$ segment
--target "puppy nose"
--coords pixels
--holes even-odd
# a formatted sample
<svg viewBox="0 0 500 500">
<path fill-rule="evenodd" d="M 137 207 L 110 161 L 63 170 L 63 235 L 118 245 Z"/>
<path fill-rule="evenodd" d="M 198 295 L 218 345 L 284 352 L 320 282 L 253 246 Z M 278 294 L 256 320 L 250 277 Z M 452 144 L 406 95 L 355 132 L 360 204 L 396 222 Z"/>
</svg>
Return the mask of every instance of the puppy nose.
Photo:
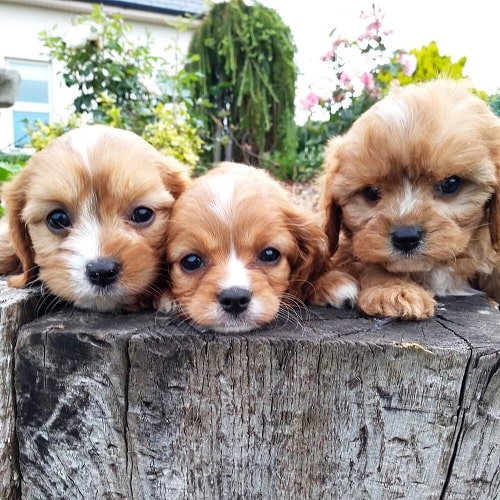
<svg viewBox="0 0 500 500">
<path fill-rule="evenodd" d="M 96 286 L 105 287 L 113 283 L 119 276 L 121 269 L 121 265 L 113 259 L 103 258 L 94 260 L 88 262 L 86 266 L 86 275 L 90 282 Z"/>
<path fill-rule="evenodd" d="M 403 252 L 409 252 L 419 246 L 423 240 L 424 231 L 418 226 L 403 226 L 393 230 L 391 233 L 391 239 L 393 247 Z"/>
<path fill-rule="evenodd" d="M 219 303 L 225 311 L 236 316 L 246 310 L 251 300 L 251 294 L 249 290 L 244 288 L 236 287 L 232 287 L 223 290 L 219 295 L 218 298 Z"/>
</svg>

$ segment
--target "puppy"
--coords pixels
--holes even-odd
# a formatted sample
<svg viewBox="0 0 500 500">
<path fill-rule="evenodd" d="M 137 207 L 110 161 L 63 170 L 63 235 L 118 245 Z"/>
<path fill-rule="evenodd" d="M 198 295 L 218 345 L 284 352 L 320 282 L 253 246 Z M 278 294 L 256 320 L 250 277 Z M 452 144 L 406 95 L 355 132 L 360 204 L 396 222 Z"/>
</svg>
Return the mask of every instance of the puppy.
<svg viewBox="0 0 500 500">
<path fill-rule="evenodd" d="M 318 221 L 293 206 L 283 188 L 265 172 L 254 167 L 226 162 L 221 164 L 204 176 L 195 180 L 191 188 L 181 195 L 174 205 L 167 235 L 166 255 L 169 266 L 172 291 L 181 313 L 199 327 L 219 332 L 243 332 L 255 329 L 272 321 L 279 316 L 286 317 L 285 307 L 301 304 L 302 301 L 321 302 L 327 300 L 337 307 L 355 299 L 357 288 L 355 280 L 341 272 L 328 269 L 329 258 L 326 237 Z M 170 310 L 172 297 L 166 292 L 159 307 L 164 311 Z"/>
<path fill-rule="evenodd" d="M 9 286 L 20 288 L 38 280 L 49 293 L 80 308 L 102 311 L 135 310 L 149 304 L 164 258 L 164 246 L 168 220 L 173 202 L 189 184 L 189 170 L 172 158 L 165 158 L 135 133 L 98 125 L 73 130 L 56 139 L 46 148 L 33 156 L 22 171 L 3 187 L 2 197 L 7 209 L 7 216 L 0 229 L 0 274 L 13 274 L 8 279 Z"/>
<path fill-rule="evenodd" d="M 425 319 L 435 313 L 435 296 L 473 293 L 479 289 L 498 301 L 500 297 L 499 263 L 500 235 L 500 121 L 482 100 L 472 95 L 463 83 L 443 80 L 400 88 L 376 104 L 359 118 L 345 136 L 332 139 L 327 146 L 324 165 L 325 172 L 322 201 L 326 216 L 325 229 L 335 261 L 360 279 L 359 309 L 369 315 L 410 319 Z"/>
</svg>

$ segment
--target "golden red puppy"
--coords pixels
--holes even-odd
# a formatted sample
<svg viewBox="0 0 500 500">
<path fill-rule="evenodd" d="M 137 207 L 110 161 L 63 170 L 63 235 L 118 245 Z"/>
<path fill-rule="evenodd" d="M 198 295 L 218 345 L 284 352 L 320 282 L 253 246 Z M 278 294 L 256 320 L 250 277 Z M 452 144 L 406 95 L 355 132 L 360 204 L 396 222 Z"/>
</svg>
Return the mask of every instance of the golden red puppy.
<svg viewBox="0 0 500 500">
<path fill-rule="evenodd" d="M 49 293 L 82 308 L 101 311 L 134 310 L 151 303 L 164 259 L 164 245 L 170 211 L 174 202 L 189 184 L 189 170 L 172 158 L 165 158 L 135 133 L 96 125 L 73 130 L 56 139 L 46 148 L 33 156 L 22 171 L 2 190 L 2 201 L 6 204 L 7 215 L 0 232 L 0 274 L 10 274 L 8 285 L 19 288 L 35 281 L 41 282 Z"/>
<path fill-rule="evenodd" d="M 368 315 L 414 319 L 428 318 L 435 313 L 435 295 L 467 294 L 481 291 L 500 301 L 500 121 L 481 99 L 473 95 L 463 83 L 443 80 L 397 89 L 362 115 L 344 136 L 332 139 L 326 149 L 323 203 L 326 217 L 325 228 L 336 264 L 343 266 L 360 279 L 359 308 Z"/>
<path fill-rule="evenodd" d="M 306 214 L 291 204 L 284 189 L 264 171 L 246 165 L 223 163 L 204 176 L 195 180 L 191 188 L 182 194 L 174 205 L 167 235 L 166 253 L 173 295 L 181 313 L 199 327 L 221 332 L 248 331 L 269 323 L 279 316 L 287 317 L 287 308 L 304 302 L 329 302 L 337 307 L 355 300 L 357 289 L 356 281 L 344 273 L 329 269 L 329 260 L 326 236 L 312 214 Z M 166 292 L 159 309 L 169 311 L 173 305 L 170 293 Z"/>
</svg>

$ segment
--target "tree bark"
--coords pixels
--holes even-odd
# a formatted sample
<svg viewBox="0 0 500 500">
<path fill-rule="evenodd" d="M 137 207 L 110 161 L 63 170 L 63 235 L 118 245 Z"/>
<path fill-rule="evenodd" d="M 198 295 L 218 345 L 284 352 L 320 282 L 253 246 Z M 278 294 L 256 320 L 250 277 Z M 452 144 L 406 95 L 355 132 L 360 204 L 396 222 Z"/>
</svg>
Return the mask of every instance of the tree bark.
<svg viewBox="0 0 500 500">
<path fill-rule="evenodd" d="M 37 306 L 37 294 L 32 290 L 20 290 L 8 288 L 5 281 L 0 280 L 0 498 L 4 500 L 18 499 L 20 495 L 20 479 L 17 453 L 18 449 L 15 431 L 15 405 L 14 382 L 14 348 L 18 330 L 23 324 L 33 319 Z"/>
<path fill-rule="evenodd" d="M 434 318 L 423 322 L 383 322 L 361 317 L 353 311 L 312 308 L 302 315 L 310 318 L 249 333 L 226 335 L 196 332 L 184 324 L 153 314 L 109 315 L 70 310 L 49 314 L 22 327 L 15 348 L 15 384 L 22 498 L 188 499 L 205 498 L 366 498 L 492 499 L 500 496 L 500 314 L 479 297 L 447 299 Z"/>
</svg>

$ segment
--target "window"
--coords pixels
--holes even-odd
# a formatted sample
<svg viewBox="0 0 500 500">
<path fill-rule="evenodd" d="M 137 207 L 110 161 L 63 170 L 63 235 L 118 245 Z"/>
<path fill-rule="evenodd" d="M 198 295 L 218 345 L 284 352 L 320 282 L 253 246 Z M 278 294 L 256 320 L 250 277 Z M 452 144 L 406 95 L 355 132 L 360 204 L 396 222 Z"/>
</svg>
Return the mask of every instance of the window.
<svg viewBox="0 0 500 500">
<path fill-rule="evenodd" d="M 6 62 L 9 69 L 17 70 L 21 75 L 21 82 L 20 87 L 16 101 L 12 108 L 13 142 L 15 147 L 23 147 L 28 143 L 28 139 L 26 131 L 26 122 L 33 123 L 37 120 L 44 122 L 48 122 L 50 118 L 50 63 L 33 61 L 9 59 Z"/>
</svg>

